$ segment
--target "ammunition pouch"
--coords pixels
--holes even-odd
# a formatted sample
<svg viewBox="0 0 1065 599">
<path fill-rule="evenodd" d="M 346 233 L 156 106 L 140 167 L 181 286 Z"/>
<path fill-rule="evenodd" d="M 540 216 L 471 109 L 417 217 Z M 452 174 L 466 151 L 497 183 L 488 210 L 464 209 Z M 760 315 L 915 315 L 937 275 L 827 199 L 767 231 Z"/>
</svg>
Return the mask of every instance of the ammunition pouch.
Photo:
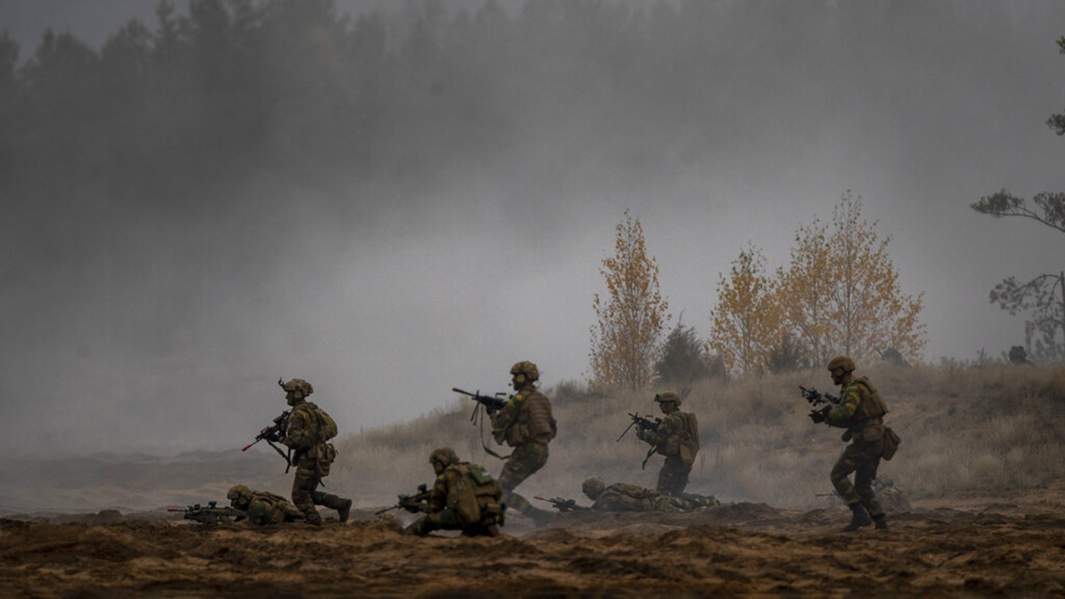
<svg viewBox="0 0 1065 599">
<path fill-rule="evenodd" d="M 889 427 L 884 427 L 882 458 L 886 461 L 890 461 L 894 456 L 901 442 L 900 438 L 894 430 Z"/>
</svg>

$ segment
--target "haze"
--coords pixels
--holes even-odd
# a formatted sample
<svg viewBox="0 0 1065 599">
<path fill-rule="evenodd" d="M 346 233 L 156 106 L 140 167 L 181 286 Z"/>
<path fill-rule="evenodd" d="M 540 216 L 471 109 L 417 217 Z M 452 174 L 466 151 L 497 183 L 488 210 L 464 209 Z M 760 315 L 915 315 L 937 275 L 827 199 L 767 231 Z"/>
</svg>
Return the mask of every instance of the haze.
<svg viewBox="0 0 1065 599">
<path fill-rule="evenodd" d="M 969 210 L 968 204 L 1003 187 L 1021 196 L 1065 189 L 1065 144 L 1043 122 L 1065 106 L 1065 62 L 1053 41 L 1065 33 L 1065 4 L 1058 2 L 884 2 L 690 2 L 662 5 L 637 18 L 617 3 L 504 3 L 505 23 L 454 62 L 454 3 L 381 4 L 394 52 L 417 23 L 437 23 L 445 60 L 386 87 L 349 87 L 350 54 L 337 55 L 315 73 L 292 72 L 285 85 L 343 89 L 354 107 L 370 96 L 390 119 L 354 122 L 369 112 L 339 110 L 315 90 L 306 103 L 273 106 L 255 136 L 271 152 L 228 155 L 211 142 L 216 119 L 167 123 L 167 112 L 139 121 L 116 118 L 99 151 L 142 156 L 133 144 L 165 128 L 196 136 L 212 162 L 187 149 L 166 167 L 131 160 L 129 170 L 75 175 L 44 160 L 0 173 L 2 190 L 0 404 L 3 452 L 44 455 L 88 451 L 172 451 L 237 447 L 284 407 L 277 377 L 308 378 L 345 433 L 407 419 L 453 402 L 449 387 L 503 391 L 511 363 L 527 358 L 540 364 L 545 386 L 585 376 L 592 295 L 602 289 L 598 263 L 612 248 L 613 228 L 627 209 L 642 222 L 673 312 L 706 336 L 718 276 L 747 242 L 761 246 L 774 269 L 786 259 L 796 224 L 827 217 L 845 189 L 854 190 L 887 235 L 907 293 L 925 292 L 929 361 L 998 353 L 1023 341 L 1023 321 L 988 303 L 987 292 L 1000 278 L 1060 270 L 1061 234 L 1028 221 L 995 220 Z M 20 65 L 31 57 L 45 25 L 69 31 L 97 48 L 131 16 L 156 29 L 152 10 L 140 2 L 83 3 L 25 1 L 0 3 L 0 22 L 21 42 Z M 338 3 L 340 12 L 365 16 L 377 3 Z M 480 3 L 460 3 L 474 21 Z M 84 141 L 73 125 L 68 139 Z"/>
</svg>

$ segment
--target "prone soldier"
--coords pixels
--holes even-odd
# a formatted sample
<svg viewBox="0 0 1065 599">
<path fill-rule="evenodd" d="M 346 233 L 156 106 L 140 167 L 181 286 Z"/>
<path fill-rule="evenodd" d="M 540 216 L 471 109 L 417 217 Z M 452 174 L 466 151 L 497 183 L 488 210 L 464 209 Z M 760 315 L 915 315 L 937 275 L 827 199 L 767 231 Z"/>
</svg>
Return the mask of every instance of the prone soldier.
<svg viewBox="0 0 1065 599">
<path fill-rule="evenodd" d="M 280 524 L 304 519 L 303 513 L 283 497 L 269 492 L 255 491 L 244 485 L 235 485 L 227 492 L 227 497 L 230 501 L 231 507 L 245 513 L 248 521 L 257 526 Z"/>
<path fill-rule="evenodd" d="M 331 465 L 336 458 L 336 450 L 328 441 L 337 435 L 336 423 L 323 409 L 305 399 L 314 392 L 310 382 L 297 378 L 285 382 L 282 386 L 286 393 L 286 400 L 291 409 L 282 443 L 292 450 L 292 463 L 296 468 L 292 491 L 292 500 L 308 524 L 321 525 L 321 518 L 315 506 L 322 505 L 337 511 L 339 522 L 346 522 L 350 513 L 352 500 L 317 490 L 323 478 L 329 474 Z"/>
<path fill-rule="evenodd" d="M 640 428 L 636 431 L 639 438 L 652 445 L 652 452 L 665 456 L 664 464 L 659 472 L 656 491 L 665 495 L 681 496 L 687 486 L 690 472 L 699 448 L 698 424 L 694 414 L 680 411 L 681 400 L 680 396 L 672 392 L 656 394 L 654 399 L 665 416 L 656 428 Z"/>
<path fill-rule="evenodd" d="M 720 505 L 715 497 L 690 494 L 675 496 L 667 495 L 657 491 L 625 483 L 606 484 L 598 478 L 589 478 L 582 483 L 582 492 L 594 502 L 591 509 L 599 511 L 624 511 L 687 512 Z"/>
</svg>

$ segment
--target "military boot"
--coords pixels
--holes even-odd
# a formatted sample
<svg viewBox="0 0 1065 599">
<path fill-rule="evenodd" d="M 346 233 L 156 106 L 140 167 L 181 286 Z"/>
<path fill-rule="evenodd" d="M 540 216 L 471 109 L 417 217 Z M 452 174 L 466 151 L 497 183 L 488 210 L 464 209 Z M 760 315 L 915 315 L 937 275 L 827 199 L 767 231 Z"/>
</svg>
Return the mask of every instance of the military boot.
<svg viewBox="0 0 1065 599">
<path fill-rule="evenodd" d="M 352 499 L 343 499 L 338 504 L 336 508 L 338 516 L 338 521 L 341 523 L 345 523 L 348 521 L 352 504 Z"/>
<path fill-rule="evenodd" d="M 887 523 L 886 516 L 884 513 L 873 516 L 873 520 L 875 524 L 876 529 L 883 530 L 889 529 Z"/>
<path fill-rule="evenodd" d="M 869 525 L 873 523 L 864 507 L 859 502 L 849 505 L 852 512 L 852 518 L 849 524 L 844 529 L 845 532 L 852 532 Z"/>
</svg>

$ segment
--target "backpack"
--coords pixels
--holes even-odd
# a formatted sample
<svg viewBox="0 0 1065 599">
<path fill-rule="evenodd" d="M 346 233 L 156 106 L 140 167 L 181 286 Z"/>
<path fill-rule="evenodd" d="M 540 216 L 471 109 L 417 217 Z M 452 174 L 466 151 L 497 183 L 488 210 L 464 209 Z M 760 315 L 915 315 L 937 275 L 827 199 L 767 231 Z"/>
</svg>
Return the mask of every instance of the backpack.
<svg viewBox="0 0 1065 599">
<path fill-rule="evenodd" d="M 693 413 L 681 413 L 685 426 L 685 432 L 684 437 L 681 441 L 679 450 L 681 459 L 687 464 L 692 464 L 700 448 L 699 439 L 699 435 L 697 419 Z"/>
<path fill-rule="evenodd" d="M 338 433 L 337 425 L 333 418 L 327 413 L 316 405 L 312 404 L 318 423 L 318 438 L 319 442 L 324 442 L 336 437 Z"/>
</svg>

